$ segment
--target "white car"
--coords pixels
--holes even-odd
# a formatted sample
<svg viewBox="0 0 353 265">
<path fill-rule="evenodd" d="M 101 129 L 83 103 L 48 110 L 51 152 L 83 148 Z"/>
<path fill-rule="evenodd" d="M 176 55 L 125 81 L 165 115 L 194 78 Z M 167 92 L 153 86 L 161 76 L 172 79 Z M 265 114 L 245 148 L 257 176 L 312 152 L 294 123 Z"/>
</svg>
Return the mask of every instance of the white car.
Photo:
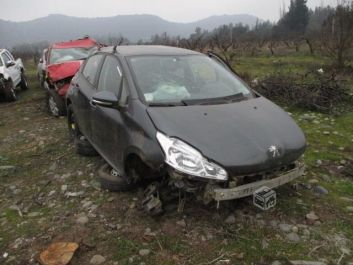
<svg viewBox="0 0 353 265">
<path fill-rule="evenodd" d="M 0 49 L 0 94 L 4 95 L 6 100 L 13 101 L 17 100 L 15 89 L 19 86 L 23 90 L 27 90 L 28 86 L 27 80 L 25 74 L 25 70 L 21 59 L 15 60 L 11 53 L 5 49 Z"/>
</svg>

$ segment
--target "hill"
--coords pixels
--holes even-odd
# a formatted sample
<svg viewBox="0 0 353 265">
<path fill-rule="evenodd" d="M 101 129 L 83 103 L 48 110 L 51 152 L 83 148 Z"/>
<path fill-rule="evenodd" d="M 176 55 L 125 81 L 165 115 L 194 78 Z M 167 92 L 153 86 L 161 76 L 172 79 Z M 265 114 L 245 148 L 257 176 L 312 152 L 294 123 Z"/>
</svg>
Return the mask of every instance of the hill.
<svg viewBox="0 0 353 265">
<path fill-rule="evenodd" d="M 49 42 L 79 38 L 85 35 L 89 35 L 96 38 L 102 38 L 110 36 L 117 36 L 122 35 L 132 41 L 136 41 L 140 39 L 147 40 L 154 34 L 159 34 L 166 32 L 172 36 L 187 36 L 193 32 L 196 27 L 211 30 L 220 25 L 234 23 L 232 24 L 242 23 L 251 26 L 255 24 L 258 18 L 254 16 L 244 14 L 240 15 L 229 15 L 213 16 L 197 21 L 189 23 L 178 23 L 165 20 L 157 16 L 144 14 L 140 15 L 120 15 L 112 17 L 88 18 L 73 17 L 69 16 L 55 14 L 25 22 L 16 22 L 0 20 L 0 47 L 11 47 L 14 45 L 22 43 L 31 43 L 41 41 L 49 41 Z"/>
</svg>

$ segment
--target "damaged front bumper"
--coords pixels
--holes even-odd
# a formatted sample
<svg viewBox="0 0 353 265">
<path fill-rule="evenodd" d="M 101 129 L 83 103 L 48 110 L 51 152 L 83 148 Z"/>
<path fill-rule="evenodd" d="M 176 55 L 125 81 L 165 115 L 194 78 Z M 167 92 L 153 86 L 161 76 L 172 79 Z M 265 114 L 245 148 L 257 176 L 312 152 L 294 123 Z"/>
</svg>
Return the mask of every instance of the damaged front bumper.
<svg viewBox="0 0 353 265">
<path fill-rule="evenodd" d="M 285 184 L 303 175 L 305 170 L 305 165 L 301 162 L 294 162 L 286 167 L 262 174 L 252 175 L 252 182 L 248 183 L 245 176 L 233 176 L 231 181 L 222 183 L 213 181 L 207 181 L 180 173 L 170 167 L 167 169 L 169 178 L 165 178 L 160 182 L 151 183 L 144 192 L 144 198 L 142 205 L 145 211 L 152 215 L 157 215 L 163 212 L 163 203 L 178 198 L 179 202 L 178 211 L 182 212 L 185 204 L 187 194 L 193 194 L 198 201 L 202 201 L 206 205 L 212 202 L 216 202 L 218 208 L 221 201 L 234 200 L 253 195 L 254 205 L 264 210 L 274 207 L 276 203 L 276 194 L 272 189 Z M 239 186 L 234 183 L 235 179 L 239 179 Z M 263 179 L 254 179 L 261 176 Z"/>
<path fill-rule="evenodd" d="M 257 181 L 232 188 L 224 188 L 214 187 L 209 190 L 208 191 L 209 196 L 216 201 L 221 201 L 232 200 L 241 198 L 253 195 L 255 191 L 262 187 L 275 188 L 282 185 L 287 183 L 303 175 L 305 168 L 304 163 L 296 163 L 296 167 L 289 171 L 274 176 L 274 178 Z"/>
</svg>

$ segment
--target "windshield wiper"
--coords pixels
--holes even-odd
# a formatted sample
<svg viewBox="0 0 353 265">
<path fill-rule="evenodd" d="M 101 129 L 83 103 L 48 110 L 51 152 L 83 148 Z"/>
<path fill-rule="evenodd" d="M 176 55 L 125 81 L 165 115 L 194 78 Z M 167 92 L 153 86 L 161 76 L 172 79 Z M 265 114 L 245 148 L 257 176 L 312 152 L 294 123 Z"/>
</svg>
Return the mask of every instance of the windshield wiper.
<svg viewBox="0 0 353 265">
<path fill-rule="evenodd" d="M 180 102 L 153 102 L 148 104 L 149 106 L 154 107 L 166 107 L 181 106 L 185 106 L 186 104 L 182 101 Z"/>
<path fill-rule="evenodd" d="M 218 104 L 234 102 L 242 100 L 246 98 L 243 93 L 238 93 L 233 95 L 222 97 L 213 98 L 197 99 L 187 99 L 181 101 L 186 105 L 201 105 L 214 104 Z"/>
<path fill-rule="evenodd" d="M 81 58 L 76 59 L 74 59 L 78 61 L 79 60 L 86 60 L 88 56 L 84 57 Z"/>
</svg>

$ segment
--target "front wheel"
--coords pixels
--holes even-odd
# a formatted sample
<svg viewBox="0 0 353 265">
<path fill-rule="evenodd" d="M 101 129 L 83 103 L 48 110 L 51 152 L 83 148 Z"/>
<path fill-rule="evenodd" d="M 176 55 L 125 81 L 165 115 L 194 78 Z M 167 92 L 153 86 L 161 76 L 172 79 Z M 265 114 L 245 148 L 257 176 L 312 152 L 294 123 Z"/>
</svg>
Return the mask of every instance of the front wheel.
<svg viewBox="0 0 353 265">
<path fill-rule="evenodd" d="M 12 81 L 10 80 L 6 82 L 5 83 L 5 92 L 6 100 L 9 101 L 15 101 L 17 100 L 17 96 L 15 91 L 15 87 Z"/>
<path fill-rule="evenodd" d="M 123 175 L 119 172 L 111 167 L 107 164 L 105 164 L 99 168 L 98 173 L 99 180 L 102 189 L 112 191 L 127 191 L 133 189 L 135 186 L 133 182 L 126 176 Z"/>
<path fill-rule="evenodd" d="M 52 89 L 49 89 L 47 93 L 47 99 L 48 109 L 49 113 L 56 117 L 62 116 L 66 115 L 66 108 L 64 100 Z"/>
</svg>

